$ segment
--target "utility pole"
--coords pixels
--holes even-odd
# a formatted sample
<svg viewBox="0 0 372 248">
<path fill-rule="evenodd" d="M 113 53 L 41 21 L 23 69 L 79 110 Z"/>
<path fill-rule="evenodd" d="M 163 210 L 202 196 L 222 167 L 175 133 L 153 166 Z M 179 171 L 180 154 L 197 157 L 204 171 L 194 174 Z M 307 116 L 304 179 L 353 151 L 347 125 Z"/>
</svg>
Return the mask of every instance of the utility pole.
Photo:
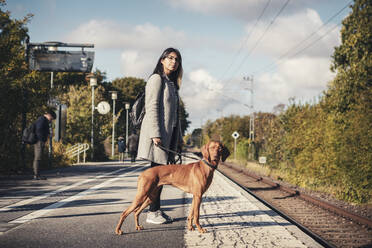
<svg viewBox="0 0 372 248">
<path fill-rule="evenodd" d="M 245 89 L 250 91 L 251 93 L 251 99 L 250 110 L 251 108 L 250 119 L 249 135 L 250 143 L 251 157 L 249 158 L 253 159 L 253 146 L 251 145 L 254 140 L 254 129 L 255 131 L 254 122 L 255 117 L 254 114 L 254 83 L 253 76 L 246 76 L 248 77 L 243 77 L 244 80 L 250 82 L 251 84 L 249 88 L 245 88 Z"/>
</svg>

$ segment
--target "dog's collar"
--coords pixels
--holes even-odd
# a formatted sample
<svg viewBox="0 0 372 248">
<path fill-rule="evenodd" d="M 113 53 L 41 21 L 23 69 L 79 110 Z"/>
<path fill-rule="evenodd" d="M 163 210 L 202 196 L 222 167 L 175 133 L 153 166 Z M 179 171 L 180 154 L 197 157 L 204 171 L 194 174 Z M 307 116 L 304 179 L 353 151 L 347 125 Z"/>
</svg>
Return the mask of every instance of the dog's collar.
<svg viewBox="0 0 372 248">
<path fill-rule="evenodd" d="M 217 167 L 217 165 L 215 166 L 210 163 L 204 159 L 202 159 L 203 163 L 207 164 L 207 165 L 213 169 L 216 169 Z"/>
</svg>

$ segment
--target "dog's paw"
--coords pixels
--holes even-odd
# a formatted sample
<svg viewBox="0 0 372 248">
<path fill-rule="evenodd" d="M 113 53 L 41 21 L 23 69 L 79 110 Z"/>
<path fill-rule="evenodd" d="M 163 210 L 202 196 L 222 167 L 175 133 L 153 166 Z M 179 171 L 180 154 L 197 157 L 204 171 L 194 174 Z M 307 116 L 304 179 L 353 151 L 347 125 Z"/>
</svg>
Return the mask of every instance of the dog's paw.
<svg viewBox="0 0 372 248">
<path fill-rule="evenodd" d="M 136 230 L 139 230 L 137 231 L 142 230 L 145 228 L 141 225 L 137 226 L 136 225 Z"/>
<path fill-rule="evenodd" d="M 202 228 L 198 228 L 199 233 L 205 233 L 208 231 L 206 229 Z"/>
<path fill-rule="evenodd" d="M 188 226 L 188 230 L 190 231 L 194 231 L 196 229 L 192 226 Z"/>
<path fill-rule="evenodd" d="M 122 235 L 123 233 L 123 231 L 119 229 L 120 230 L 115 230 L 115 233 L 118 235 Z"/>
</svg>

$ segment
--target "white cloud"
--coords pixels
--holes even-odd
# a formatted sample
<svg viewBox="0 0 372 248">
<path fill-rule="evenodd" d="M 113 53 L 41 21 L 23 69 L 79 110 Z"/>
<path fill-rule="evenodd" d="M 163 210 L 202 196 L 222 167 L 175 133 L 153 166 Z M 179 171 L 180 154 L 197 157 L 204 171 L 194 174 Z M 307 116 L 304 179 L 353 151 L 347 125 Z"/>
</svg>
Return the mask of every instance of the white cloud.
<svg viewBox="0 0 372 248">
<path fill-rule="evenodd" d="M 82 24 L 69 34 L 67 35 L 66 39 L 70 42 L 85 42 L 94 43 L 97 48 L 112 49 L 119 49 L 154 50 L 159 51 L 167 47 L 179 44 L 183 44 L 185 39 L 185 35 L 184 33 L 169 27 L 160 28 L 149 23 L 141 24 L 133 26 L 123 23 L 119 23 L 107 20 L 90 20 L 89 22 Z M 171 41 L 175 44 L 170 44 Z"/>
<path fill-rule="evenodd" d="M 170 5 L 176 8 L 186 9 L 193 12 L 201 13 L 209 15 L 212 14 L 220 16 L 229 16 L 248 21 L 256 19 L 261 12 L 264 6 L 264 2 L 260 0 L 209 0 L 176 0 L 178 1 L 170 0 L 166 0 Z M 278 9 L 283 3 L 279 1 L 272 1 L 270 4 L 271 8 Z"/>
<path fill-rule="evenodd" d="M 114 23 L 110 21 L 106 21 L 90 20 L 89 22 L 79 25 L 75 30 L 68 34 L 66 38 L 68 42 L 82 42 L 91 43 L 95 44 L 96 48 L 115 48 L 120 45 L 118 37 L 120 27 Z"/>
<path fill-rule="evenodd" d="M 335 25 L 329 24 L 319 30 L 323 23 L 318 13 L 315 10 L 307 9 L 303 11 L 297 12 L 292 15 L 280 17 L 276 20 L 262 39 L 254 51 L 254 53 L 259 52 L 266 55 L 279 57 L 289 51 L 288 55 L 294 55 L 295 53 L 308 46 L 314 41 L 319 40 L 315 43 L 299 55 L 328 57 L 330 56 L 334 46 L 339 43 L 339 29 L 336 29 L 320 39 L 320 37 L 324 35 L 327 30 L 331 29 Z M 247 47 L 248 50 L 252 49 L 263 34 L 269 24 L 266 22 L 261 22 L 256 26 L 248 40 Z M 246 28 L 248 34 L 251 31 L 253 27 L 250 23 Z M 305 41 L 304 40 L 308 38 L 311 34 L 311 37 Z"/>
<path fill-rule="evenodd" d="M 222 88 L 223 85 L 217 82 L 208 72 L 203 69 L 198 69 L 186 74 L 181 90 L 181 95 L 188 108 L 197 110 L 200 112 L 210 111 L 210 106 L 218 107 L 219 103 L 217 100 L 219 97 L 218 90 Z"/>
<path fill-rule="evenodd" d="M 330 0 L 326 1 L 320 0 L 314 0 L 310 1 L 306 0 L 302 0 L 290 1 L 287 5 L 285 0 L 266 1 L 260 0 L 163 0 L 174 8 L 185 9 L 192 12 L 201 13 L 205 15 L 215 15 L 221 17 L 230 17 L 248 22 L 255 22 L 262 12 L 265 9 L 263 16 L 261 16 L 261 20 L 271 20 L 286 3 L 286 5 L 281 14 L 282 16 L 295 13 L 307 8 L 311 5 L 316 5 L 320 8 L 330 2 L 336 2 L 339 0 Z M 265 7 L 268 2 L 266 9 Z"/>
<path fill-rule="evenodd" d="M 330 60 L 323 58 L 318 58 L 304 57 L 286 61 L 279 66 L 277 72 L 263 74 L 256 79 L 255 86 L 256 87 L 255 98 L 257 104 L 255 109 L 260 109 L 264 111 L 271 111 L 274 106 L 280 103 L 287 104 L 289 98 L 293 97 L 304 102 L 311 102 L 316 97 L 320 96 L 323 90 L 325 90 L 328 82 L 333 78 L 334 74 L 329 70 Z"/>
<path fill-rule="evenodd" d="M 146 79 L 150 74 L 157 61 L 153 61 L 149 58 L 156 56 L 151 56 L 141 52 L 134 50 L 129 50 L 127 51 L 122 52 L 121 57 L 121 69 L 123 73 L 123 75 L 126 75 Z M 143 59 L 146 58 L 148 59 Z"/>
<path fill-rule="evenodd" d="M 233 114 L 244 115 L 250 112 L 241 104 L 247 101 L 239 99 L 243 96 L 240 91 L 236 99 L 232 96 L 224 89 L 224 85 L 215 78 L 209 72 L 204 69 L 198 69 L 187 73 L 181 88 L 180 94 L 186 106 L 186 109 L 190 115 L 191 125 L 191 132 L 193 128 L 200 127 L 200 125 L 208 120 L 214 120 L 219 117 Z M 243 92 L 245 95 L 247 92 Z"/>
<path fill-rule="evenodd" d="M 333 78 L 334 74 L 329 70 L 330 60 L 326 58 L 301 57 L 284 61 L 278 68 L 277 72 L 266 73 L 254 78 L 254 107 L 255 111 L 272 112 L 273 107 L 281 103 L 288 104 L 288 100 L 293 97 L 303 103 L 312 101 L 321 95 L 322 91 L 326 89 L 326 85 Z M 243 89 L 251 87 L 243 82 L 236 79 L 230 82 L 230 87 L 223 87 L 223 84 L 217 80 L 207 71 L 203 69 L 198 69 L 187 74 L 181 89 L 181 96 L 186 105 L 186 108 L 190 115 L 191 125 L 191 129 L 198 127 L 209 119 L 214 120 L 223 116 L 228 116 L 232 114 L 241 115 L 249 115 L 250 109 L 245 105 L 250 105 L 251 101 L 251 96 L 250 91 Z M 231 98 L 225 98 L 226 94 Z M 232 100 L 234 97 L 236 101 Z"/>
<path fill-rule="evenodd" d="M 279 68 L 279 72 L 286 80 L 286 81 L 290 82 L 290 86 L 295 87 L 309 89 L 314 89 L 318 90 L 324 87 L 326 83 L 331 77 L 333 75 L 329 69 L 330 64 L 330 60 L 325 58 L 320 58 L 303 57 L 289 60 L 282 64 Z"/>
<path fill-rule="evenodd" d="M 188 49 L 195 53 L 201 52 L 207 48 L 211 48 L 215 50 L 220 50 L 224 43 L 219 40 L 207 37 L 193 36 L 187 36 L 184 32 L 168 27 L 159 27 L 149 23 L 135 25 L 131 26 L 125 23 L 120 23 L 108 20 L 91 20 L 80 25 L 63 39 L 67 42 L 78 43 L 93 43 L 97 54 L 102 54 L 109 50 L 116 51 L 120 58 L 120 70 L 123 75 L 147 78 L 152 71 L 155 64 L 161 53 L 165 48 L 170 47 L 180 48 L 181 53 Z M 194 56 L 189 56 L 190 59 Z"/>
<path fill-rule="evenodd" d="M 123 76 L 133 76 L 146 79 L 150 75 L 161 52 L 164 48 L 172 46 L 181 48 L 185 71 L 183 84 L 180 93 L 190 117 L 192 128 L 198 127 L 202 122 L 233 114 L 247 115 L 251 111 L 243 104 L 250 104 L 250 93 L 241 86 L 238 72 L 222 81 L 216 79 L 220 74 L 219 69 L 204 69 L 216 61 L 225 60 L 227 67 L 229 63 L 221 52 L 224 43 L 219 40 L 213 41 L 207 34 L 203 37 L 198 37 L 167 27 L 159 27 L 149 23 L 132 26 L 111 21 L 92 20 L 82 25 L 68 35 L 68 42 L 87 42 L 96 44 L 96 53 L 111 49 L 117 51 L 120 56 L 121 71 Z M 271 111 L 274 106 L 280 103 L 287 104 L 290 97 L 305 100 L 311 100 L 316 96 L 320 95 L 333 75 L 329 69 L 330 61 L 329 56 L 333 51 L 333 47 L 339 43 L 339 37 L 338 30 L 335 30 L 310 49 L 293 58 L 282 60 L 275 72 L 262 74 L 255 77 L 255 111 Z M 311 9 L 307 9 L 288 16 L 279 17 L 255 51 L 255 56 L 264 55 L 272 61 L 310 34 L 313 30 L 317 30 L 322 23 L 318 13 Z M 248 50 L 266 28 L 267 23 L 263 22 L 258 25 L 249 40 L 247 46 Z M 215 2 L 220 8 L 226 1 L 205 1 L 206 9 L 211 8 Z M 213 57 L 210 61 L 201 58 L 205 53 Z M 198 6 L 199 1 L 194 0 L 189 3 Z M 237 3 L 244 4 L 251 1 L 237 1 Z M 321 34 L 315 34 L 313 39 L 319 38 Z M 251 63 L 255 66 L 263 66 L 259 63 Z M 258 4 L 255 0 L 248 4 Z M 227 43 L 225 53 L 230 47 Z M 207 45 L 209 53 L 204 52 Z M 246 31 L 251 27 L 246 25 Z M 175 43 L 169 45 L 169 40 Z M 233 96 L 226 99 L 226 95 Z M 181 0 L 182 5 L 187 3 Z M 224 82 L 229 82 L 225 87 Z M 235 50 L 229 53 L 234 54 Z"/>
<path fill-rule="evenodd" d="M 282 17 L 277 20 L 255 51 L 258 54 L 264 54 L 276 62 L 277 67 L 275 72 L 268 72 L 258 75 L 255 79 L 255 110 L 271 111 L 274 106 L 280 103 L 287 104 L 289 98 L 294 97 L 302 102 L 308 102 L 319 96 L 326 88 L 327 83 L 332 79 L 334 75 L 330 70 L 330 66 L 331 60 L 330 56 L 333 52 L 333 47 L 340 43 L 338 29 L 333 30 L 309 48 L 300 53 L 295 56 L 291 56 L 321 37 L 333 25 L 328 25 L 320 30 L 320 32 L 313 35 L 309 41 L 304 43 L 300 46 L 295 46 L 301 41 L 310 35 L 313 31 L 318 30 L 323 23 L 317 12 L 311 9 L 307 9 L 288 16 Z M 260 24 L 257 28 L 257 32 L 254 34 L 248 47 L 252 46 L 252 40 L 257 40 L 265 28 L 265 24 Z M 279 61 L 276 60 L 291 48 L 296 48 Z"/>
<path fill-rule="evenodd" d="M 216 114 L 217 110 L 221 111 L 223 109 L 225 101 L 221 96 L 218 91 L 222 89 L 223 85 L 210 75 L 210 73 L 203 69 L 198 69 L 186 74 L 186 78 L 185 76 L 183 82 L 180 92 L 180 95 L 185 103 L 187 111 L 189 112 L 193 126 L 196 125 L 197 127 L 201 123 L 194 123 L 198 120 L 204 119 L 205 122 L 211 115 Z"/>
<path fill-rule="evenodd" d="M 125 23 L 120 23 L 108 20 L 91 20 L 80 25 L 66 36 L 67 42 L 88 43 L 94 43 L 96 54 L 103 53 L 108 50 L 115 50 L 120 56 L 120 61 L 121 65 L 119 67 L 122 75 L 146 78 L 150 75 L 157 60 L 163 50 L 168 47 L 185 47 L 189 42 L 186 41 L 186 37 L 183 32 L 167 27 L 161 28 L 149 23 L 135 25 L 131 26 Z"/>
</svg>

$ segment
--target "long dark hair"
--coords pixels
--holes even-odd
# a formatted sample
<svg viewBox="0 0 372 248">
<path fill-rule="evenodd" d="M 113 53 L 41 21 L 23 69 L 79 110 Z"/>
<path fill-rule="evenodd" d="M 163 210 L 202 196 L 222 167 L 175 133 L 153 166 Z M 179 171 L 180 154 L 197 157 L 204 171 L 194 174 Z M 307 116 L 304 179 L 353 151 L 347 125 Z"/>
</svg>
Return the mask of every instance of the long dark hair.
<svg viewBox="0 0 372 248">
<path fill-rule="evenodd" d="M 182 58 L 180 53 L 178 49 L 172 48 L 168 48 L 164 50 L 162 54 L 158 60 L 157 64 L 153 72 L 153 74 L 159 74 L 162 78 L 164 74 L 163 67 L 163 66 L 161 62 L 164 59 L 171 53 L 174 52 L 177 54 L 178 62 L 178 66 L 177 70 L 176 70 L 169 75 L 169 79 L 175 83 L 178 90 L 180 88 L 182 81 L 183 70 L 182 65 Z"/>
</svg>

